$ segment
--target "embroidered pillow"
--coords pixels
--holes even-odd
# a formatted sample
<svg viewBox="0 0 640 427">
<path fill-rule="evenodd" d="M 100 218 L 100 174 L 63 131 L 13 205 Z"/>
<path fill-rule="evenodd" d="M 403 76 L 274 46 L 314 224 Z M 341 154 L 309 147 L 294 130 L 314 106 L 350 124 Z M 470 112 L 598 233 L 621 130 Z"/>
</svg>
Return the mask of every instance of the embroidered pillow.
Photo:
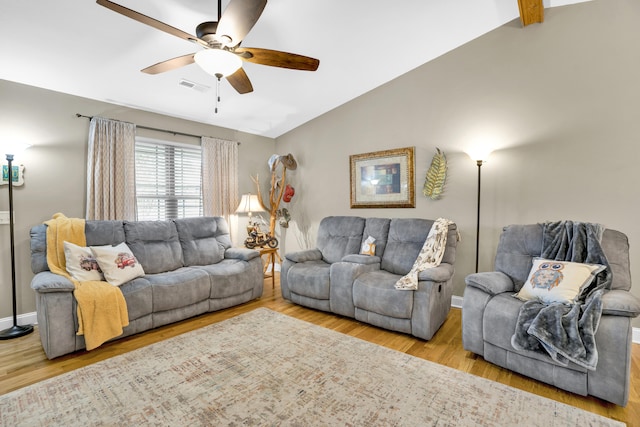
<svg viewBox="0 0 640 427">
<path fill-rule="evenodd" d="M 528 277 L 522 288 L 515 296 L 522 300 L 529 300 L 536 299 L 546 304 L 557 303 L 573 303 L 583 287 L 588 286 L 594 279 L 597 274 L 607 267 L 596 264 L 586 264 L 564 261 L 558 261 L 535 258 Z"/>
<path fill-rule="evenodd" d="M 371 236 L 368 236 L 368 237 L 363 243 L 361 247 L 360 254 L 374 256 L 376 248 L 376 244 L 374 243 L 376 239 Z"/>
<path fill-rule="evenodd" d="M 81 247 L 70 242 L 64 241 L 63 245 L 64 249 L 66 269 L 71 276 L 73 278 L 78 281 L 105 281 L 104 276 L 93 253 L 89 247 Z"/>
<path fill-rule="evenodd" d="M 130 249 L 124 241 L 118 245 L 114 246 L 109 245 L 103 246 L 92 246 L 90 247 L 104 275 L 106 281 L 115 286 L 119 286 L 137 277 L 144 276 L 144 271 L 141 265 L 137 260 Z"/>
</svg>

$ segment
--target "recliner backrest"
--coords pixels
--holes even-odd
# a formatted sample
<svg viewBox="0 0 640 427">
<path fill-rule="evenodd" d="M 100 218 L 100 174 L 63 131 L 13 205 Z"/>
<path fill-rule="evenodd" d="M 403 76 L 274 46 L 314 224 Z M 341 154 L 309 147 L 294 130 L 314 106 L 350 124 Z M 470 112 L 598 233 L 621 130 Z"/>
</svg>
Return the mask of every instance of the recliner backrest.
<svg viewBox="0 0 640 427">
<path fill-rule="evenodd" d="M 323 260 L 328 263 L 333 263 L 338 262 L 346 255 L 359 253 L 365 224 L 365 219 L 360 217 L 346 216 L 330 216 L 322 219 L 319 226 L 316 247 L 321 251 Z"/>
<path fill-rule="evenodd" d="M 375 252 L 376 256 L 382 257 L 387 243 L 391 220 L 387 218 L 367 218 L 365 223 L 364 232 L 363 230 L 361 245 L 370 236 L 376 239 L 374 243 L 376 244 Z"/>
<path fill-rule="evenodd" d="M 542 237 L 543 229 L 541 224 L 528 224 L 526 225 L 511 225 L 504 227 L 497 248 L 495 260 L 495 270 L 503 273 L 510 277 L 514 283 L 516 292 L 520 290 L 527 278 L 531 268 L 534 257 L 539 257 L 542 251 Z M 631 282 L 629 256 L 629 246 L 627 236 L 618 231 L 606 229 L 603 234 L 601 244 L 611 268 L 613 274 L 612 289 L 630 290 Z"/>
<path fill-rule="evenodd" d="M 382 269 L 395 274 L 404 275 L 410 271 L 419 253 L 423 246 L 434 221 L 423 219 L 396 218 L 391 220 L 386 247 L 382 257 L 381 266 Z"/>
</svg>

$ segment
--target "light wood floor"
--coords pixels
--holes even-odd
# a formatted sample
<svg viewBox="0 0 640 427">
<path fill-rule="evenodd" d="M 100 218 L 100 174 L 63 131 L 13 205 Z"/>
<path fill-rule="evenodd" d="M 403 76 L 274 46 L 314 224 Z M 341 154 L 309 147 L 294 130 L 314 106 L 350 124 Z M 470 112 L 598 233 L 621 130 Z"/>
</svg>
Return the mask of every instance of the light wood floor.
<svg viewBox="0 0 640 427">
<path fill-rule="evenodd" d="M 594 398 L 575 395 L 527 378 L 485 362 L 482 358 L 464 350 L 461 341 L 461 313 L 459 309 L 452 309 L 447 320 L 432 340 L 426 342 L 407 335 L 387 331 L 347 318 L 309 309 L 292 304 L 281 297 L 278 285 L 272 290 L 271 279 L 266 279 L 262 298 L 237 307 L 205 315 L 106 344 L 90 352 L 79 352 L 51 360 L 47 359 L 42 349 L 37 332 L 14 340 L 0 341 L 0 395 L 11 391 L 66 372 L 217 322 L 260 307 L 264 307 L 343 333 L 514 387 L 529 392 L 625 422 L 630 426 L 640 426 L 640 345 L 634 343 L 632 352 L 631 389 L 629 404 L 624 408 Z"/>
</svg>

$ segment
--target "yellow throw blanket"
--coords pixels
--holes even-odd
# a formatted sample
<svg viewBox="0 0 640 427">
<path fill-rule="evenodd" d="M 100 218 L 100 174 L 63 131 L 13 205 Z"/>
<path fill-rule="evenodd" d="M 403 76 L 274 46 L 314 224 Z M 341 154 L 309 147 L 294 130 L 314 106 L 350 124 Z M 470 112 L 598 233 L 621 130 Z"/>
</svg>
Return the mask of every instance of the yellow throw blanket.
<svg viewBox="0 0 640 427">
<path fill-rule="evenodd" d="M 66 270 L 66 266 L 64 250 L 64 240 L 79 246 L 86 246 L 85 227 L 85 219 L 68 218 L 61 213 L 56 213 L 51 220 L 44 222 L 47 226 L 47 261 L 50 271 L 68 278 L 75 285 L 74 296 L 77 301 L 78 335 L 84 335 L 87 350 L 95 349 L 105 342 L 124 333 L 122 328 L 129 324 L 127 306 L 121 290 L 105 281 L 78 281 L 72 278 Z"/>
</svg>

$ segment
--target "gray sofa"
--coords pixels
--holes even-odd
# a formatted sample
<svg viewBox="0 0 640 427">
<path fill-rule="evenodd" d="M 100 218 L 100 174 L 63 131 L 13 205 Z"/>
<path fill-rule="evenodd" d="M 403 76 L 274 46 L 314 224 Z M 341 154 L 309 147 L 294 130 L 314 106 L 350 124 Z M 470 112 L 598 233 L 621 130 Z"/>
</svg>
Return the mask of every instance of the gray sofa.
<svg viewBox="0 0 640 427">
<path fill-rule="evenodd" d="M 495 271 L 470 274 L 466 279 L 462 313 L 462 335 L 464 348 L 483 357 L 490 362 L 521 374 L 581 395 L 592 395 L 625 407 L 628 401 L 631 358 L 632 334 L 631 319 L 640 313 L 640 302 L 629 293 L 631 282 L 628 239 L 623 233 L 608 229 L 604 231 L 601 244 L 613 274 L 611 290 L 605 292 L 602 302 L 603 311 L 595 338 L 599 357 L 596 370 L 588 370 L 572 362 L 565 367 L 555 362 L 545 354 L 524 350 L 518 351 L 510 344 L 522 302 L 513 296 L 523 285 L 527 279 L 534 258 L 541 255 L 543 230 L 540 224 L 527 225 L 513 225 L 505 227 L 500 237 L 495 260 Z"/>
<path fill-rule="evenodd" d="M 425 241 L 434 221 L 423 219 L 401 219 L 367 218 L 348 216 L 325 217 L 320 223 L 317 238 L 316 248 L 285 254 L 281 271 L 281 291 L 284 298 L 300 305 L 349 317 L 383 328 L 409 334 L 427 340 L 433 336 L 445 320 L 450 309 L 457 240 L 457 228 L 454 224 L 449 226 L 446 248 L 441 264 L 437 267 L 428 269 L 419 274 L 419 287 L 416 291 L 397 290 L 393 287 L 397 280 L 410 271 Z M 376 239 L 375 256 L 359 254 L 362 244 L 370 235 Z"/>
<path fill-rule="evenodd" d="M 87 246 L 111 245 L 126 242 L 145 271 L 145 276 L 134 279 L 120 286 L 127 304 L 129 323 L 120 338 L 208 312 L 219 310 L 259 298 L 263 291 L 262 261 L 258 251 L 241 248 L 232 248 L 228 226 L 223 217 L 199 217 L 166 221 L 86 221 L 85 231 Z M 76 301 L 73 295 L 74 285 L 66 278 L 49 271 L 46 258 L 46 224 L 31 228 L 31 266 L 35 275 L 30 285 L 36 294 L 38 327 L 43 347 L 48 358 L 53 358 L 85 348 L 84 337 L 76 335 L 77 326 Z"/>
</svg>

